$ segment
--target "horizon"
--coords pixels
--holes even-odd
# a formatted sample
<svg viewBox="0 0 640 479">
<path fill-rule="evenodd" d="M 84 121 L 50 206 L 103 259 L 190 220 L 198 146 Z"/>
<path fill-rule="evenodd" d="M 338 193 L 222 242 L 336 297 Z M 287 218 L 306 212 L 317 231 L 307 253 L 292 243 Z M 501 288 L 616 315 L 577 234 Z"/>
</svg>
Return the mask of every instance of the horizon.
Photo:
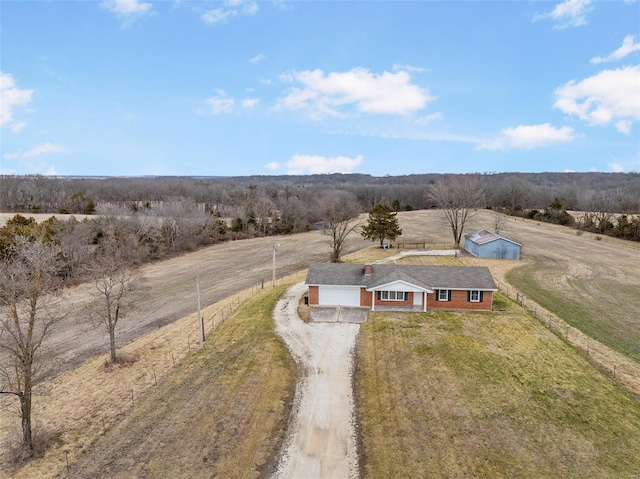
<svg viewBox="0 0 640 479">
<path fill-rule="evenodd" d="M 55 1 L 3 2 L 0 20 L 2 42 L 0 175 L 37 175 L 61 177 L 187 177 L 217 178 L 327 174 L 358 174 L 376 177 L 430 174 L 545 173 L 634 173 L 640 170 L 640 1 L 611 2 L 571 0 L 549 2 L 465 1 L 365 2 L 361 1 L 327 2 L 228 0 L 215 2 L 118 0 L 75 2 Z"/>
</svg>

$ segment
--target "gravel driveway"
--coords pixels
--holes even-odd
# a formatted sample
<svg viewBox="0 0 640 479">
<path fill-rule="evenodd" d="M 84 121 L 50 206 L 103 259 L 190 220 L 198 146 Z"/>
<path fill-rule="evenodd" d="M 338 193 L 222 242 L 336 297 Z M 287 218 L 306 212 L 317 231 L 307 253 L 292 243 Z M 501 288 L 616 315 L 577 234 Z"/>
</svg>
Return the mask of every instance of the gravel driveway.
<svg viewBox="0 0 640 479">
<path fill-rule="evenodd" d="M 299 317 L 297 311 L 299 299 L 307 289 L 303 282 L 288 289 L 277 304 L 274 313 L 276 331 L 283 339 L 297 362 L 299 370 L 292 419 L 289 425 L 288 437 L 282 452 L 274 479 L 303 478 L 331 478 L 342 479 L 358 477 L 358 460 L 354 422 L 354 404 L 352 387 L 353 357 L 356 339 L 359 329 L 359 324 L 331 323 L 306 324 Z"/>
</svg>

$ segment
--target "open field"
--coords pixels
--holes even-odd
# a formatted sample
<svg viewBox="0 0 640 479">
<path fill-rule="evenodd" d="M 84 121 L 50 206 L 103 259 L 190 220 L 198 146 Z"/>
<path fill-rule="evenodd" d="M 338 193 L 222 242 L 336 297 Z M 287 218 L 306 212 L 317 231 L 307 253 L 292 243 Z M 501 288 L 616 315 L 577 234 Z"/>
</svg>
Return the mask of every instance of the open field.
<svg viewBox="0 0 640 479">
<path fill-rule="evenodd" d="M 640 269 L 636 284 L 631 284 L 614 277 L 606 277 L 606 266 L 602 267 L 593 263 L 589 269 L 582 265 L 573 265 L 580 270 L 568 274 L 563 270 L 563 266 L 554 262 L 529 262 L 525 265 L 509 272 L 506 279 L 511 284 L 526 294 L 526 296 L 548 310 L 554 312 L 569 324 L 611 348 L 628 356 L 640 363 Z"/>
<path fill-rule="evenodd" d="M 283 439 L 295 381 L 295 369 L 288 353 L 273 331 L 272 309 L 285 287 L 277 287 L 258 294 L 244 304 L 209 337 L 203 349 L 191 355 L 156 387 L 151 390 L 125 415 L 124 419 L 98 439 L 94 445 L 78 457 L 79 461 L 71 466 L 64 477 L 105 477 L 105 470 L 109 478 L 152 477 L 190 478 L 195 477 L 262 477 L 267 474 Z M 44 477 L 36 474 L 29 477 Z"/>
<path fill-rule="evenodd" d="M 291 236 L 282 236 L 226 242 L 175 258 L 147 265 L 139 269 L 143 286 L 148 293 L 129 316 L 118 325 L 117 344 L 121 346 L 190 314 L 196 309 L 196 276 L 200 276 L 201 303 L 203 307 L 219 301 L 247 288 L 271 285 L 273 244 L 279 243 L 276 260 L 277 278 L 308 268 L 309 263 L 327 261 L 330 252 L 329 239 L 317 231 Z M 63 304 L 73 306 L 68 319 L 58 325 L 49 338 L 46 346 L 55 370 L 69 370 L 81 364 L 88 359 L 108 351 L 108 337 L 101 328 L 95 328 L 88 317 L 83 312 L 83 304 L 89 300 L 90 285 L 79 285 L 68 290 Z M 369 246 L 369 242 L 354 233 L 346 248 L 346 253 Z"/>
<path fill-rule="evenodd" d="M 529 298 L 556 314 L 563 320 L 605 345 L 640 362 L 640 273 L 640 244 L 616 239 L 588 234 L 577 235 L 574 229 L 527 220 L 508 218 L 501 233 L 506 237 L 522 244 L 522 261 L 490 261 L 491 272 L 497 279 L 510 282 Z M 402 213 L 402 224 L 406 235 L 417 235 L 420 227 L 427 229 L 438 223 L 436 211 Z M 482 211 L 471 220 L 466 231 L 470 232 L 482 228 L 492 230 L 494 214 L 488 211 Z M 430 241 L 438 240 L 437 236 L 431 236 Z"/>
<path fill-rule="evenodd" d="M 135 410 L 146 399 L 132 383 L 139 380 L 152 390 L 155 372 L 159 380 L 166 375 L 172 381 L 172 358 L 178 363 L 187 353 L 188 343 L 195 351 L 197 327 L 193 313 L 195 309 L 195 275 L 201 274 L 202 306 L 221 304 L 234 293 L 258 284 L 261 278 L 265 278 L 265 287 L 270 286 L 272 243 L 282 243 L 277 254 L 278 276 L 306 269 L 311 262 L 325 261 L 329 254 L 328 238 L 315 232 L 289 237 L 265 238 L 221 244 L 187 255 L 147 266 L 142 270 L 149 294 L 137 312 L 124 322 L 118 338 L 119 345 L 130 344 L 123 349 L 139 358 L 132 366 L 105 373 L 100 355 L 107 350 L 107 339 L 102 332 L 89 327 L 89 322 L 80 316 L 56 332 L 49 346 L 50 350 L 62 355 L 62 369 L 68 371 L 46 385 L 45 392 L 36 399 L 36 426 L 59 437 L 55 455 L 43 459 L 15 477 L 52 477 L 63 474 L 66 451 L 72 464 L 79 457 L 92 451 L 95 439 L 106 429 L 111 440 L 116 443 L 114 429 L 131 403 L 130 390 L 135 387 Z M 531 265 L 560 265 L 548 278 L 541 275 L 539 283 L 550 289 L 561 283 L 569 296 L 575 292 L 570 275 L 581 273 L 584 281 L 601 277 L 601 289 L 607 293 L 607 284 L 629 286 L 632 295 L 640 266 L 640 245 L 607 238 L 597 241 L 590 235 L 575 236 L 575 230 L 527 221 L 509 219 L 504 235 L 523 244 L 523 261 L 491 261 L 489 266 L 495 278 L 503 282 L 510 269 Z M 438 211 L 416 211 L 398 214 L 406 236 L 451 247 L 450 232 L 440 224 Z M 18 418 L 0 409 L 0 443 L 6 448 L 8 431 L 20 426 Z M 356 262 L 372 261 L 395 252 L 373 248 L 352 255 Z M 492 227 L 493 212 L 481 211 L 471 222 L 467 231 Z M 612 299 L 599 298 L 610 302 L 612 309 L 593 319 L 615 331 L 618 321 Z M 189 411 L 198 394 L 163 406 L 168 415 L 171 409 Z M 68 302 L 78 306 L 87 298 L 85 286 L 69 289 Z M 182 438 L 171 436 L 166 443 L 158 445 L 168 457 Z M 218 401 L 229 405 L 235 401 L 238 391 L 230 387 Z M 349 251 L 354 251 L 372 244 L 354 236 L 349 244 Z M 163 350 L 162 369 L 151 357 Z M 626 305 L 626 296 L 613 291 L 614 298 Z M 464 257 L 465 264 L 480 264 L 477 259 Z M 99 394 L 114 392 L 109 400 L 101 399 Z M 215 312 L 204 313 L 208 321 L 214 321 Z M 576 352 L 554 336 L 570 354 Z M 640 328 L 631 315 L 631 330 Z M 135 368 L 146 360 L 151 360 L 141 369 Z M 147 408 L 148 415 L 153 416 L 153 408 Z M 397 434 L 397 429 L 390 428 L 389 433 Z M 450 401 L 449 406 L 454 407 L 458 403 Z M 142 414 L 138 421 L 146 421 Z"/>
<path fill-rule="evenodd" d="M 374 313 L 361 329 L 358 351 L 357 396 L 364 462 L 364 477 L 379 478 L 431 477 L 580 478 L 632 478 L 640 475 L 640 404 L 623 391 L 609 378 L 595 369 L 589 361 L 515 303 L 498 294 L 497 303 L 502 311 L 487 313 Z"/>
</svg>

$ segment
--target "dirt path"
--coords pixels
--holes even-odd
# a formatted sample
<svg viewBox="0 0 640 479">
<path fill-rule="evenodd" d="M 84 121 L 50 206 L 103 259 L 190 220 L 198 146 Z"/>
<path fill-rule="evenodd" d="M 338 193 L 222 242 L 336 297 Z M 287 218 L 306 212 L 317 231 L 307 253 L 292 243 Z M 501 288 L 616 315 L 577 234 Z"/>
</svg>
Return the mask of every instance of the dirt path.
<svg viewBox="0 0 640 479">
<path fill-rule="evenodd" d="M 274 313 L 277 333 L 282 337 L 298 363 L 300 373 L 295 395 L 294 416 L 289 426 L 288 438 L 273 479 L 303 478 L 331 478 L 342 479 L 358 477 L 358 465 L 352 387 L 353 357 L 356 337 L 360 327 L 356 324 L 332 323 L 306 324 L 298 316 L 297 309 L 299 298 L 306 289 L 305 283 L 299 283 L 288 290 L 277 304 Z"/>
</svg>

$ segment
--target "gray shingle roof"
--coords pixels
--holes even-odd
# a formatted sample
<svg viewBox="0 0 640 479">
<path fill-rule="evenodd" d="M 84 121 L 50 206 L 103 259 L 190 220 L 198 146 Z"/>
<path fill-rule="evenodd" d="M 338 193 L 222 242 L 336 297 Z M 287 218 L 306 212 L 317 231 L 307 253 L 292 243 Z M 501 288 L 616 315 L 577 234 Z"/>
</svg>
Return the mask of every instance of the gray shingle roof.
<svg viewBox="0 0 640 479">
<path fill-rule="evenodd" d="M 498 290 L 488 268 L 479 266 L 432 266 L 410 265 L 386 265 L 376 264 L 372 265 L 372 274 L 368 276 L 364 274 L 365 265 L 343 264 L 314 264 L 310 266 L 306 281 L 308 285 L 364 286 L 368 289 L 375 289 L 380 286 L 398 281 L 404 281 L 425 289 L 492 290 Z"/>
<path fill-rule="evenodd" d="M 495 233 L 490 232 L 486 230 L 480 230 L 475 232 L 465 235 L 465 240 L 469 240 L 479 245 L 485 244 L 497 240 L 502 239 L 509 242 L 518 245 L 520 244 Z"/>
</svg>

